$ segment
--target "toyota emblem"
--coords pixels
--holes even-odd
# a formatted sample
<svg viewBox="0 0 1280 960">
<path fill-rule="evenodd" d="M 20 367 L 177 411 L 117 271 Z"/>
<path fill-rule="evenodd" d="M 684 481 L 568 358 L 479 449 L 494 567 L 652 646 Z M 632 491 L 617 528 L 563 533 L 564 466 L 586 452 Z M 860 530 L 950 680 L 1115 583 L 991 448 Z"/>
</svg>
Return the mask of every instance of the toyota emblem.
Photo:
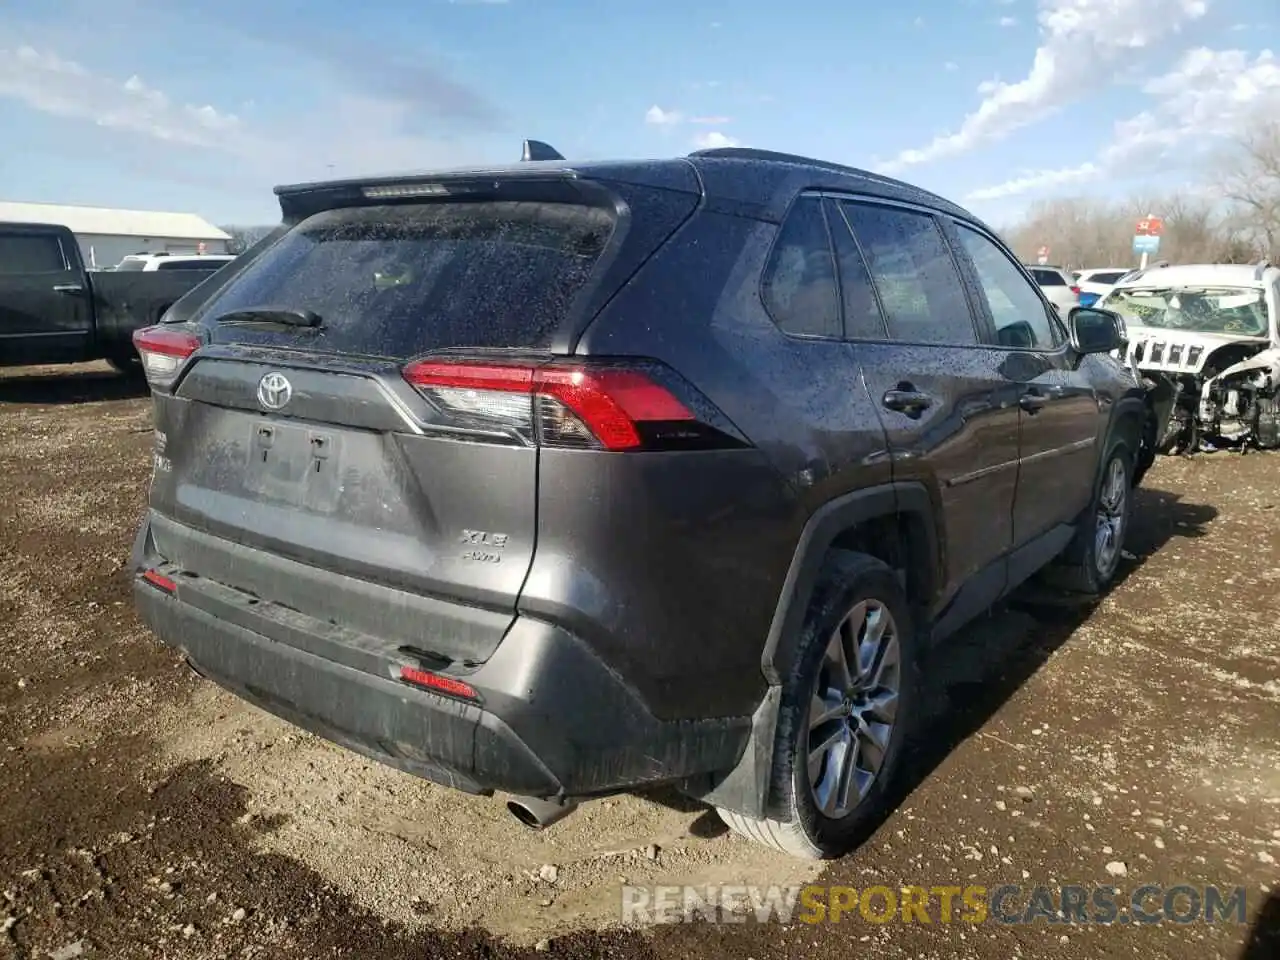
<svg viewBox="0 0 1280 960">
<path fill-rule="evenodd" d="M 272 372 L 263 376 L 258 386 L 257 395 L 260 404 L 265 408 L 271 410 L 279 410 L 288 404 L 292 395 L 292 384 L 282 373 Z"/>
</svg>

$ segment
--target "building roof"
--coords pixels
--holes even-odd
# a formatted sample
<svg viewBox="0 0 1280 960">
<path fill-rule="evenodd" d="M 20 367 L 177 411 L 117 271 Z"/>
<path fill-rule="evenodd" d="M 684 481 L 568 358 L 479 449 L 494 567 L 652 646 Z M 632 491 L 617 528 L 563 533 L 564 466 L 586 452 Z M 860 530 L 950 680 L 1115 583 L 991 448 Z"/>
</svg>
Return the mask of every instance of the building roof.
<svg viewBox="0 0 1280 960">
<path fill-rule="evenodd" d="M 112 235 L 203 240 L 231 240 L 227 233 L 194 214 L 151 211 L 125 210 L 95 207 L 6 201 L 0 201 L 0 221 L 64 225 L 75 234 Z"/>
<path fill-rule="evenodd" d="M 1255 264 L 1197 264 L 1154 267 L 1122 279 L 1117 286 L 1148 288 L 1175 287 L 1218 286 L 1261 287 L 1275 275 L 1276 267 Z"/>
</svg>

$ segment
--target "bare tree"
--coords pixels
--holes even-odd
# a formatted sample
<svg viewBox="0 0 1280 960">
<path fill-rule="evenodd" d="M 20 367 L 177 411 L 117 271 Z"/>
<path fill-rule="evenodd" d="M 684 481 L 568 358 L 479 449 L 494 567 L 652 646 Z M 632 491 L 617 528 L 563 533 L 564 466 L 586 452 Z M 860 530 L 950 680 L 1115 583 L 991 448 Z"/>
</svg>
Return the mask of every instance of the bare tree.
<svg viewBox="0 0 1280 960">
<path fill-rule="evenodd" d="M 1227 161 L 1225 176 L 1220 180 L 1223 194 L 1236 208 L 1237 223 L 1240 231 L 1253 239 L 1262 248 L 1260 252 L 1273 260 L 1280 257 L 1280 121 L 1271 120 L 1265 123 L 1241 139 Z"/>
<path fill-rule="evenodd" d="M 271 232 L 275 228 L 268 226 L 242 226 L 228 225 L 220 228 L 225 232 L 229 234 L 231 238 L 228 242 L 228 252 L 239 255 L 244 252 L 250 247 Z"/>
<path fill-rule="evenodd" d="M 1252 205 L 1230 200 L 1221 192 L 1187 191 L 1109 201 L 1083 197 L 1060 198 L 1032 203 L 1021 222 L 1003 232 L 1017 254 L 1031 263 L 1041 245 L 1049 247 L 1049 261 L 1068 269 L 1136 266 L 1139 259 L 1132 247 L 1137 222 L 1152 213 L 1165 223 L 1158 258 L 1173 263 L 1251 262 L 1259 258 L 1266 239 L 1266 217 L 1259 214 L 1260 205 L 1273 195 L 1275 208 L 1280 212 L 1280 178 L 1276 179 L 1275 195 L 1260 189 L 1249 195 L 1256 199 Z M 1256 174 L 1250 183 L 1264 183 Z M 1272 235 L 1280 236 L 1280 222 Z"/>
</svg>

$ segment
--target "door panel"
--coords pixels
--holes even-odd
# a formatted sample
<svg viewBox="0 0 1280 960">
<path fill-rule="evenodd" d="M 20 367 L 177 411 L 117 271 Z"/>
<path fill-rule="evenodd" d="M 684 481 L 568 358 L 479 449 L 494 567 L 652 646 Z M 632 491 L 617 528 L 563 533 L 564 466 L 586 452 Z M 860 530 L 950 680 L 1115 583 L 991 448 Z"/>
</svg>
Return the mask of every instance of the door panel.
<svg viewBox="0 0 1280 960">
<path fill-rule="evenodd" d="M 1098 434 L 1102 418 L 1094 390 L 1078 369 L 1073 369 L 1068 356 L 1062 350 L 1055 354 L 1012 354 L 1006 364 L 1007 369 L 1021 368 L 1033 375 L 1021 382 L 1019 478 L 1014 514 L 1014 538 L 1022 544 L 1059 523 L 1073 522 L 1089 502 L 1095 480 Z"/>
<path fill-rule="evenodd" d="M 91 300 L 85 277 L 78 269 L 73 269 L 57 235 L 47 231 L 0 228 L 0 363 L 14 364 L 71 361 L 87 355 L 92 343 L 92 323 Z"/>
<path fill-rule="evenodd" d="M 1018 483 L 1012 533 L 1016 544 L 1021 546 L 1060 523 L 1073 521 L 1090 500 L 1098 454 L 1096 444 L 1103 417 L 1095 393 L 1066 343 L 1065 333 L 1035 283 L 1007 252 L 991 238 L 964 224 L 952 223 L 963 266 L 976 274 L 983 313 L 983 338 L 995 348 L 1006 350 L 1001 373 L 1017 386 L 1020 427 Z"/>
<path fill-rule="evenodd" d="M 977 607 L 994 600 L 1004 585 L 1000 566 L 1013 541 L 1012 516 L 1017 477 L 1019 417 L 1016 388 L 1002 375 L 1003 352 L 979 346 L 971 303 L 944 237 L 932 215 L 908 209 L 841 200 L 831 217 L 848 336 L 866 386 L 877 407 L 891 449 L 894 480 L 924 482 L 938 504 L 946 573 L 940 596 L 944 603 L 979 572 L 986 572 Z"/>
<path fill-rule="evenodd" d="M 945 549 L 947 582 L 942 595 L 948 597 L 968 579 L 1007 552 L 1013 544 L 1013 509 L 1018 470 L 1018 424 L 1017 389 L 1000 375 L 1002 356 L 984 349 L 912 346 L 865 342 L 852 345 L 871 396 L 880 404 L 880 416 L 892 452 L 894 480 L 922 482 L 932 490 L 941 509 L 940 539 Z M 932 405 L 916 415 L 887 408 L 884 404 L 885 393 L 904 387 L 927 395 Z"/>
</svg>

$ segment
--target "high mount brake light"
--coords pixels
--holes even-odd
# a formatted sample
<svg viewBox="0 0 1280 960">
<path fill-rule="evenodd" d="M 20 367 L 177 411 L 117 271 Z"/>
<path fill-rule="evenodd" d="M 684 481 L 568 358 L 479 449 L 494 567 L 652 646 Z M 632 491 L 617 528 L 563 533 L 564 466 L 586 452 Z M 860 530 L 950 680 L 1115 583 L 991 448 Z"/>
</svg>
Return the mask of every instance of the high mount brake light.
<svg viewBox="0 0 1280 960">
<path fill-rule="evenodd" d="M 683 403 L 668 390 L 638 370 L 576 366 L 536 366 L 427 360 L 409 364 L 402 372 L 406 380 L 449 414 L 493 420 L 544 446 L 606 449 L 613 451 L 635 450 L 644 447 L 643 425 L 655 423 L 695 423 L 695 417 Z"/>
<path fill-rule="evenodd" d="M 163 386 L 172 380 L 185 361 L 203 344 L 200 338 L 193 334 L 157 326 L 150 326 L 134 332 L 132 339 L 141 359 L 144 371 L 149 382 L 154 386 Z"/>
</svg>

